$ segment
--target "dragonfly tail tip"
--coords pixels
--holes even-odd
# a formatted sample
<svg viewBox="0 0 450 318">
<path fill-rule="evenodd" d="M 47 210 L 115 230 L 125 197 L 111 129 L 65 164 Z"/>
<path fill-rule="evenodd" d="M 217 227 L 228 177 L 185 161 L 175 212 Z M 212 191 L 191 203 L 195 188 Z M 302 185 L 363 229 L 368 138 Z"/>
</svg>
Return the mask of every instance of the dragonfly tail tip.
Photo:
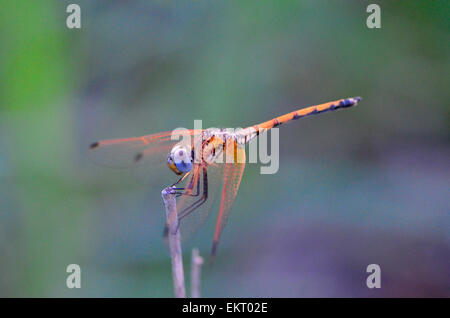
<svg viewBox="0 0 450 318">
<path fill-rule="evenodd" d="M 90 149 L 94 149 L 98 147 L 99 146 L 99 142 L 96 142 L 92 143 L 89 147 Z"/>
</svg>

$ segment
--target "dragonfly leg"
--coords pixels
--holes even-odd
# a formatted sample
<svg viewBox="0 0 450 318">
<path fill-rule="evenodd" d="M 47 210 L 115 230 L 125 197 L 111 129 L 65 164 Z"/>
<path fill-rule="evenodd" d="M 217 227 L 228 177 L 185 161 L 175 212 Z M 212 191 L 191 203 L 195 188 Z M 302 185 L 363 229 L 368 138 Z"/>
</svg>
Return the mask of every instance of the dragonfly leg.
<svg viewBox="0 0 450 318">
<path fill-rule="evenodd" d="M 180 221 L 181 220 L 188 215 L 204 203 L 205 203 L 208 197 L 208 184 L 207 171 L 206 167 L 203 167 L 203 193 L 201 198 L 194 202 L 188 207 L 187 207 L 180 212 L 178 216 Z"/>
<path fill-rule="evenodd" d="M 177 180 L 179 181 L 177 181 L 170 186 L 171 187 L 173 187 L 185 179 L 190 173 L 191 172 L 188 172 L 186 173 Z"/>
<path fill-rule="evenodd" d="M 172 190 L 175 190 L 174 194 L 178 197 L 182 195 L 195 197 L 199 196 L 200 192 L 200 178 L 198 178 L 197 181 L 196 190 L 196 194 L 186 193 L 184 191 L 186 188 L 177 188 L 172 186 Z M 192 190 L 192 184 L 194 180 L 191 180 L 191 183 L 190 183 L 187 188 Z M 177 191 L 179 192 L 176 192 Z"/>
<path fill-rule="evenodd" d="M 183 192 L 175 192 L 177 198 L 178 197 L 182 195 L 186 195 L 196 197 L 194 196 L 199 196 L 200 192 L 200 178 L 198 178 L 196 186 L 196 194 L 186 194 Z M 204 195 L 201 196 L 203 197 L 196 201 L 188 207 L 184 209 L 181 211 L 179 216 L 178 217 L 179 220 L 181 220 L 180 215 L 183 215 L 186 210 L 191 208 L 195 209 L 194 205 L 201 203 L 200 204 L 200 205 L 205 201 L 207 197 L 205 198 L 203 202 L 199 202 L 203 199 Z M 167 238 L 169 229 L 168 224 L 165 224 L 163 235 L 164 238 Z M 205 173 L 206 175 L 206 168 L 203 168 L 203 174 L 204 184 L 207 179 Z M 178 188 L 172 187 L 173 190 L 178 190 L 183 191 L 186 189 L 184 188 Z M 192 182 L 188 187 L 188 188 L 192 188 Z M 176 230 L 177 231 L 178 231 L 179 225 L 179 223 Z M 181 181 L 182 179 L 179 180 L 179 181 L 175 183 L 175 184 Z M 203 192 L 205 193 L 205 189 Z M 207 194 L 207 189 L 206 192 Z"/>
</svg>

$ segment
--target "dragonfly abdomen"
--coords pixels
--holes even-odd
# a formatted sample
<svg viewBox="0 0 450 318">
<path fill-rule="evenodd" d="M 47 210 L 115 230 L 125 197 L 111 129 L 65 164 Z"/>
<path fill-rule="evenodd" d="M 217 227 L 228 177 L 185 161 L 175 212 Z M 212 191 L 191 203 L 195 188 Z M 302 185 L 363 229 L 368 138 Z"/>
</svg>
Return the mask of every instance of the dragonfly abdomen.
<svg viewBox="0 0 450 318">
<path fill-rule="evenodd" d="M 254 127 L 258 134 L 261 130 L 265 130 L 280 126 L 282 124 L 294 120 L 312 115 L 319 114 L 329 111 L 338 110 L 336 109 L 346 108 L 357 105 L 361 98 L 359 97 L 352 98 L 342 99 L 318 105 L 308 107 L 277 117 L 273 119 L 254 126 Z"/>
</svg>

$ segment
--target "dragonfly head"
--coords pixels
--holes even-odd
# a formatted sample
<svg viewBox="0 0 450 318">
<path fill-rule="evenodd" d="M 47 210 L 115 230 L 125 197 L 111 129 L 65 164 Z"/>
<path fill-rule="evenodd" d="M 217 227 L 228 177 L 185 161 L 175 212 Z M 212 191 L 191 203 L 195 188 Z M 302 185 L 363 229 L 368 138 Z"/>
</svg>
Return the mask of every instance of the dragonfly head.
<svg viewBox="0 0 450 318">
<path fill-rule="evenodd" d="M 191 149 L 187 146 L 177 145 L 171 149 L 167 162 L 169 167 L 175 174 L 180 175 L 190 171 L 192 167 L 193 158 Z"/>
</svg>

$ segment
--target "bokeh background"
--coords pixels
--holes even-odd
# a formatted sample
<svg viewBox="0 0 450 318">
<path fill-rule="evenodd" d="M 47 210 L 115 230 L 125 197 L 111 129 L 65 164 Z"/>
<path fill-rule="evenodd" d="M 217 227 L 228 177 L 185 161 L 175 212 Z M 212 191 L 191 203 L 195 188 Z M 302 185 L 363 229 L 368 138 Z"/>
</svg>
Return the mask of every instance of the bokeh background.
<svg viewBox="0 0 450 318">
<path fill-rule="evenodd" d="M 241 127 L 264 121 L 298 108 L 345 97 L 363 96 L 358 108 L 311 117 L 280 127 L 280 169 L 276 175 L 260 175 L 258 163 L 248 165 L 213 268 L 203 267 L 201 295 L 209 297 L 390 297 L 449 296 L 449 195 L 450 183 L 449 96 L 449 1 L 375 1 L 381 6 L 382 29 L 368 29 L 366 8 L 372 1 L 1 1 L 0 8 L 0 295 L 8 297 L 169 297 L 173 295 L 169 255 L 162 236 L 164 213 L 160 190 L 175 179 L 171 178 L 164 184 L 141 184 L 126 170 L 110 169 L 94 164 L 86 158 L 88 144 L 99 139 L 135 136 L 193 126 L 193 119 L 202 119 L 204 127 Z M 212 241 L 210 222 L 194 239 L 184 244 L 185 272 L 189 277 L 191 248 L 196 245 L 207 259 Z M 373 263 L 381 265 L 382 289 L 371 290 L 366 287 L 366 266 Z M 82 266 L 82 289 L 66 288 L 66 266 L 73 263 Z M 73 2 L 81 6 L 82 29 L 66 28 L 66 6 Z M 157 173 L 167 167 L 149 167 Z"/>
</svg>

